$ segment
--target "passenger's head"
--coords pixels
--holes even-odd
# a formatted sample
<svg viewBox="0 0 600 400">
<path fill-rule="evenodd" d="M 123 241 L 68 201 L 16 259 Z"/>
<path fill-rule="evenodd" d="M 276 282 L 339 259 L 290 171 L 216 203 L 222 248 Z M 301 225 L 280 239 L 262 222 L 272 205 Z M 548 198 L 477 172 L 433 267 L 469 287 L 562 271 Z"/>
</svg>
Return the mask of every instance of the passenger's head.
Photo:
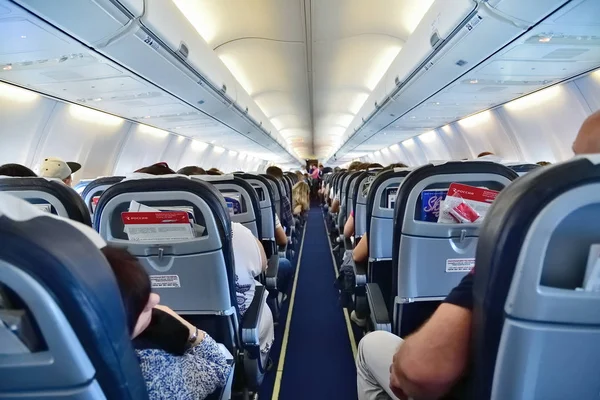
<svg viewBox="0 0 600 400">
<path fill-rule="evenodd" d="M 283 172 L 280 167 L 275 166 L 271 166 L 267 168 L 266 173 L 268 175 L 273 177 L 277 179 L 282 179 L 283 177 Z"/>
<path fill-rule="evenodd" d="M 137 258 L 130 254 L 127 250 L 119 248 L 107 246 L 101 250 L 111 267 L 116 278 L 119 288 L 126 314 L 129 332 L 131 337 L 134 338 L 144 331 L 150 323 L 152 315 L 152 309 L 159 303 L 160 299 L 159 295 L 155 293 L 151 293 L 151 286 L 149 277 L 139 262 Z"/>
<path fill-rule="evenodd" d="M 177 171 L 178 174 L 187 175 L 187 176 L 198 175 L 205 175 L 206 171 L 202 168 L 197 166 L 186 166 Z"/>
<path fill-rule="evenodd" d="M 137 173 L 142 173 L 154 175 L 163 175 L 176 174 L 176 172 L 171 169 L 168 165 L 168 164 L 164 162 L 160 162 L 146 167 L 141 168 L 135 171 Z"/>
<path fill-rule="evenodd" d="M 319 164 L 319 169 L 322 170 L 323 170 L 324 166 L 321 164 Z"/>
<path fill-rule="evenodd" d="M 368 165 L 365 169 L 367 170 L 383 168 L 383 166 L 381 164 L 377 163 L 370 163 L 372 164 L 368 164 Z"/>
<path fill-rule="evenodd" d="M 37 175 L 30 169 L 20 164 L 10 163 L 12 164 L 5 164 L 0 167 L 0 176 L 19 177 L 37 177 Z"/>
<path fill-rule="evenodd" d="M 492 152 L 485 151 L 478 154 L 477 158 L 479 158 L 487 156 L 494 155 Z"/>
<path fill-rule="evenodd" d="M 577 155 L 582 154 L 589 154 L 600 153 L 600 110 L 594 113 L 587 118 L 582 125 L 574 142 L 572 148 L 573 152 Z"/>
<path fill-rule="evenodd" d="M 223 172 L 216 168 L 212 168 L 205 172 L 207 173 L 205 174 L 215 176 L 223 175 Z"/>
<path fill-rule="evenodd" d="M 542 166 L 546 166 L 551 165 L 551 163 L 546 161 L 540 161 L 536 163 L 537 165 Z"/>
<path fill-rule="evenodd" d="M 359 166 L 363 163 L 359 161 L 355 161 L 351 163 L 348 168 L 348 172 L 357 171 Z"/>
<path fill-rule="evenodd" d="M 394 163 L 389 165 L 385 168 L 391 169 L 400 168 L 408 168 L 408 166 L 406 164 L 402 163 Z"/>
<path fill-rule="evenodd" d="M 82 166 L 78 163 L 74 162 L 66 162 L 60 158 L 54 157 L 44 158 L 40 167 L 40 177 L 59 179 L 63 181 L 66 185 L 71 186 L 72 184 L 72 174 L 80 170 Z"/>
</svg>

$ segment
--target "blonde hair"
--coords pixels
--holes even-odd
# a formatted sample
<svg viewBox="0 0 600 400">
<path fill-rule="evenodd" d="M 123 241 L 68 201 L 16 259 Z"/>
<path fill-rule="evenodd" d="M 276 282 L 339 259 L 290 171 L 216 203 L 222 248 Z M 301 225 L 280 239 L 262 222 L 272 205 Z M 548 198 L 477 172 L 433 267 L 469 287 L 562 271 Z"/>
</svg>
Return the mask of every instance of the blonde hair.
<svg viewBox="0 0 600 400">
<path fill-rule="evenodd" d="M 310 189 L 308 184 L 304 181 L 300 181 L 293 186 L 292 191 L 293 209 L 296 209 L 296 207 L 300 206 L 302 212 L 309 210 L 309 197 Z"/>
</svg>

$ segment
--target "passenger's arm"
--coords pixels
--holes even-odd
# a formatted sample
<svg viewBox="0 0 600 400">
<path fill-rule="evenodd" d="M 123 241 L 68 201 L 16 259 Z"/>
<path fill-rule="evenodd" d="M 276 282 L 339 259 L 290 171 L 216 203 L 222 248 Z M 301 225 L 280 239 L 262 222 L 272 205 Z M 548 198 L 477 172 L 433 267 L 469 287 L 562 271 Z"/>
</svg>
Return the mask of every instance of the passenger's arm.
<svg viewBox="0 0 600 400">
<path fill-rule="evenodd" d="M 255 238 L 258 249 L 260 254 L 261 264 L 261 272 L 262 272 L 266 271 L 268 264 L 268 262 L 264 248 L 261 242 L 256 238 Z"/>
<path fill-rule="evenodd" d="M 448 392 L 464 373 L 468 364 L 472 314 L 470 310 L 453 304 L 442 303 L 428 322 L 423 325 L 420 330 L 407 338 L 395 354 L 391 368 L 390 387 L 399 398 L 408 397 L 419 399 L 437 399 Z"/>
<path fill-rule="evenodd" d="M 369 253 L 368 252 L 368 247 L 367 234 L 365 233 L 362 237 L 359 242 L 354 249 L 352 254 L 353 256 L 353 260 L 357 263 L 362 263 L 367 261 Z"/>
<path fill-rule="evenodd" d="M 197 330 L 198 334 L 196 339 L 195 342 L 190 345 L 196 346 L 204 340 L 206 333 L 190 323 L 180 316 L 174 311 L 168 307 L 163 305 L 158 304 L 154 308 L 158 309 L 168 314 L 169 314 L 175 318 L 185 326 L 187 327 L 190 332 L 190 339 L 194 335 Z"/>
<path fill-rule="evenodd" d="M 285 246 L 287 243 L 287 237 L 285 232 L 281 225 L 280 225 L 276 227 L 275 232 L 275 238 L 277 245 L 281 246 Z"/>
<path fill-rule="evenodd" d="M 331 212 L 334 213 L 338 213 L 339 211 L 340 202 L 339 199 L 335 198 L 332 203 L 331 208 Z"/>
<path fill-rule="evenodd" d="M 355 232 L 354 231 L 354 217 L 351 213 L 347 220 L 345 224 L 343 233 L 346 238 L 349 238 L 353 236 Z"/>
</svg>

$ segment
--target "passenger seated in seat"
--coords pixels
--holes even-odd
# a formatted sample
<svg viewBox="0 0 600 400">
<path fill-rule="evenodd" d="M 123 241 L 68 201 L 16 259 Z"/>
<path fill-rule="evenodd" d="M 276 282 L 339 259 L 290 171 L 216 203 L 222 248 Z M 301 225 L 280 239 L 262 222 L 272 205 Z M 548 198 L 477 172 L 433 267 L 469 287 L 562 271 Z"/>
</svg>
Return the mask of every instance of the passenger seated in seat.
<svg viewBox="0 0 600 400">
<path fill-rule="evenodd" d="M 290 261 L 284 257 L 279 257 L 277 284 L 279 292 L 279 300 L 281 304 L 287 300 L 290 283 L 294 273 L 294 269 Z M 285 246 L 288 242 L 286 234 L 280 222 L 279 218 L 276 213 L 275 218 L 275 238 L 278 246 Z"/>
<path fill-rule="evenodd" d="M 212 175 L 214 176 L 223 175 L 223 172 L 216 168 L 212 168 L 207 171 L 206 172 L 207 175 Z"/>
<path fill-rule="evenodd" d="M 177 172 L 177 174 L 188 175 L 186 176 L 201 175 L 206 175 L 206 171 L 202 168 L 197 166 L 189 166 L 181 168 Z"/>
<path fill-rule="evenodd" d="M 310 209 L 309 203 L 309 199 L 308 195 L 310 189 L 307 183 L 303 181 L 299 181 L 293 186 L 292 191 L 293 211 L 293 215 L 296 216 L 300 215 L 306 212 Z"/>
<path fill-rule="evenodd" d="M 249 229 L 245 227 L 240 223 L 232 222 L 232 245 L 234 254 L 236 277 L 235 287 L 236 286 L 238 309 L 243 316 L 254 299 L 255 288 L 258 283 L 254 278 L 267 269 L 267 259 L 262 245 Z M 259 340 L 263 365 L 266 366 L 269 352 L 274 340 L 274 330 L 273 317 L 269 307 L 265 303 L 259 324 Z"/>
<path fill-rule="evenodd" d="M 0 176 L 19 177 L 37 177 L 37 175 L 30 169 L 20 164 L 12 163 L 10 164 L 5 164 L 0 167 Z"/>
<path fill-rule="evenodd" d="M 59 158 L 53 157 L 48 157 L 43 160 L 40 169 L 40 177 L 59 179 L 68 186 L 72 186 L 72 174 L 73 174 L 81 169 L 81 164 L 74 162 L 66 162 Z"/>
<path fill-rule="evenodd" d="M 289 230 L 294 224 L 291 204 L 289 199 L 285 193 L 282 193 L 282 207 L 281 211 L 282 217 L 282 225 Z M 283 179 L 283 171 L 279 167 L 271 166 L 266 169 L 266 174 L 280 181 Z"/>
<path fill-rule="evenodd" d="M 371 400 L 385 398 L 389 396 L 394 399 L 436 399 L 450 392 L 455 399 L 465 397 L 457 383 L 466 374 L 470 358 L 470 345 L 473 298 L 473 283 L 475 268 L 451 292 L 426 323 L 416 332 L 404 339 L 384 331 L 376 331 L 365 336 L 359 344 L 357 359 L 357 387 L 359 400 Z M 587 154 L 600 153 L 600 111 L 596 111 L 584 122 L 574 142 L 572 149 L 575 154 Z"/>
<path fill-rule="evenodd" d="M 107 246 L 101 250 L 111 266 L 117 281 L 126 313 L 128 327 L 146 384 L 150 399 L 203 399 L 226 384 L 231 368 L 216 342 L 207 334 L 186 321 L 168 307 L 158 305 L 160 297 L 151 291 L 150 279 L 138 260 L 126 250 Z"/>
<path fill-rule="evenodd" d="M 334 193 L 333 201 L 332 202 L 330 211 L 333 213 L 337 213 L 339 212 L 340 200 L 341 200 L 338 195 L 338 193 Z M 347 172 L 359 171 L 359 167 L 363 164 L 359 161 L 353 161 L 349 166 Z"/>
<path fill-rule="evenodd" d="M 161 162 L 145 167 L 141 168 L 135 171 L 135 173 L 142 173 L 154 175 L 165 175 L 176 174 L 176 172 L 171 169 L 166 162 Z"/>
<path fill-rule="evenodd" d="M 238 223 L 232 221 L 232 234 L 233 232 L 232 244 L 234 255 L 236 274 L 236 287 L 238 307 L 242 316 L 253 301 L 256 283 L 254 278 L 262 273 L 267 268 L 267 259 L 262 245 L 254 236 L 249 229 Z M 274 339 L 273 318 L 269 308 L 266 304 L 259 323 L 259 337 L 261 352 L 265 356 L 264 363 Z M 159 175 L 173 174 L 175 172 L 170 169 L 166 163 L 158 163 L 151 166 L 142 168 L 135 172 Z"/>
</svg>

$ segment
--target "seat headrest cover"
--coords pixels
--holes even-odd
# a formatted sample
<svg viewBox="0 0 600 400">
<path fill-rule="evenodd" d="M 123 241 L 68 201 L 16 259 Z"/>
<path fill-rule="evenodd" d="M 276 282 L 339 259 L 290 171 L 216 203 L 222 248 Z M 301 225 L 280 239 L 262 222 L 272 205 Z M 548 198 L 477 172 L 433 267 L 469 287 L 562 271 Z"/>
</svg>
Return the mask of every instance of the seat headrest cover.
<svg viewBox="0 0 600 400">
<path fill-rule="evenodd" d="M 0 193 L 0 216 L 6 216 L 15 221 L 27 221 L 42 216 L 48 217 L 68 223 L 77 229 L 91 241 L 98 249 L 105 247 L 106 243 L 95 230 L 88 226 L 78 222 L 55 215 L 49 213 L 41 210 L 27 202 L 8 193 Z"/>
<path fill-rule="evenodd" d="M 217 181 L 234 180 L 234 175 L 232 174 L 227 174 L 225 175 L 196 175 L 190 176 L 190 178 L 195 179 L 206 181 L 208 182 Z"/>
<path fill-rule="evenodd" d="M 144 173 L 139 173 L 136 172 L 126 175 L 123 181 L 137 180 L 148 179 L 161 179 L 178 178 L 182 178 L 189 179 L 189 177 L 185 175 L 175 174 L 160 175 L 156 175 Z"/>
<path fill-rule="evenodd" d="M 6 194 L 0 194 L 0 239 L 2 243 L 0 258 L 36 279 L 49 292 L 65 315 L 96 371 L 96 378 L 107 398 L 132 400 L 147 399 L 147 392 L 138 361 L 132 346 L 127 327 L 125 313 L 118 287 L 110 266 L 98 248 L 103 244 L 89 227 L 36 210 L 26 202 Z"/>
</svg>

